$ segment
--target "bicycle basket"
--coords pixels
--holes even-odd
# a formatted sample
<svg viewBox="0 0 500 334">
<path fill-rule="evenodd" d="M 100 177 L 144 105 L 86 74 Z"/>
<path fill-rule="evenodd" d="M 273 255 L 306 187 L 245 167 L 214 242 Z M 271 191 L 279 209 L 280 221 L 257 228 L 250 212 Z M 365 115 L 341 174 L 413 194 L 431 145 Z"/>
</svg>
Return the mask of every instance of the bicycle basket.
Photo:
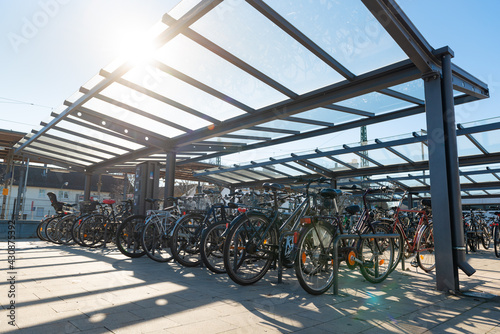
<svg viewBox="0 0 500 334">
<path fill-rule="evenodd" d="M 90 213 L 96 210 L 97 208 L 98 202 L 96 201 L 81 201 L 83 202 L 79 202 L 80 210 L 81 213 Z"/>
</svg>

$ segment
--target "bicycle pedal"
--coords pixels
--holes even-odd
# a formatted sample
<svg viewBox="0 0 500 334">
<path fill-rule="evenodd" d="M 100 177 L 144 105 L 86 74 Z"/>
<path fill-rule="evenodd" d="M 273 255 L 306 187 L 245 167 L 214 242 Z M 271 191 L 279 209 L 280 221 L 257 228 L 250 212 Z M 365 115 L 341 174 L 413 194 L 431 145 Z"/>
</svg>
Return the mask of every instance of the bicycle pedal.
<svg viewBox="0 0 500 334">
<path fill-rule="evenodd" d="M 412 260 L 414 261 L 411 261 L 410 265 L 413 267 L 416 267 L 414 268 L 418 267 L 418 262 L 416 260 Z"/>
</svg>

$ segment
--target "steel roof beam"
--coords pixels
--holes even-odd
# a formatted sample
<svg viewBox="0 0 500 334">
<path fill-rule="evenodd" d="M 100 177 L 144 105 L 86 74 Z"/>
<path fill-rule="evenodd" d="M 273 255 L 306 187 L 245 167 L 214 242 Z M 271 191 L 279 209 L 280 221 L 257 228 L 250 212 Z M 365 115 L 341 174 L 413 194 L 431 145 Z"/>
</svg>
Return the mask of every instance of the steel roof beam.
<svg viewBox="0 0 500 334">
<path fill-rule="evenodd" d="M 61 160 L 44 155 L 37 154 L 36 152 L 30 152 L 28 146 L 27 150 L 23 150 L 22 155 L 24 157 L 30 158 L 31 162 L 51 164 L 57 166 L 77 172 L 84 172 L 85 166 L 83 165 L 73 163 L 69 164 L 67 161 Z"/>
<path fill-rule="evenodd" d="M 465 134 L 466 138 L 474 145 L 484 154 L 490 154 L 471 134 Z M 461 124 L 457 124 L 457 128 L 460 130 L 464 129 L 464 128 Z"/>
<path fill-rule="evenodd" d="M 80 107 L 77 109 L 80 114 L 75 114 L 75 117 L 79 118 L 96 125 L 116 132 L 122 135 L 126 133 L 129 141 L 138 143 L 144 146 L 154 146 L 158 149 L 163 149 L 168 138 L 130 123 L 106 115 L 85 107 Z"/>
<path fill-rule="evenodd" d="M 336 104 L 331 104 L 323 106 L 323 108 L 339 111 L 365 117 L 371 117 L 375 116 L 375 113 L 369 112 L 364 111 L 352 108 L 346 107 Z"/>
<path fill-rule="evenodd" d="M 500 176 L 495 173 L 497 173 L 496 171 L 491 169 L 488 167 L 486 167 L 487 171 L 491 173 L 494 177 L 500 181 Z"/>
<path fill-rule="evenodd" d="M 53 126 L 52 129 L 55 130 L 69 134 L 73 136 L 79 137 L 92 141 L 105 145 L 119 149 L 127 152 L 131 152 L 131 149 L 117 144 L 99 139 L 95 137 L 87 135 L 77 132 L 56 126 Z M 47 126 L 47 123 L 43 122 L 39 123 L 43 126 Z"/>
<path fill-rule="evenodd" d="M 246 0 L 249 4 L 275 24 L 311 52 L 336 71 L 347 79 L 350 80 L 354 79 L 356 76 L 330 55 L 311 40 L 299 30 L 286 20 L 269 6 L 261 0 Z"/>
<path fill-rule="evenodd" d="M 385 149 L 394 154 L 400 158 L 412 164 L 415 162 L 398 151 L 391 147 L 386 147 Z M 382 141 L 378 139 L 375 139 L 375 142 L 378 143 L 382 143 Z"/>
<path fill-rule="evenodd" d="M 117 154 L 98 148 L 97 147 L 88 145 L 78 142 L 55 136 L 45 133 L 42 138 L 48 138 L 54 140 L 63 141 L 69 144 L 77 146 L 97 152 L 112 156 L 112 157 L 117 156 Z M 32 133 L 36 133 L 36 131 L 32 129 Z"/>
<path fill-rule="evenodd" d="M 120 66 L 113 72 L 111 76 L 102 80 L 91 89 L 88 93 L 81 97 L 70 106 L 69 106 L 56 118 L 52 120 L 21 146 L 16 149 L 14 153 L 17 154 L 26 147 L 36 140 L 40 136 L 56 125 L 68 115 L 88 101 L 96 94 L 102 91 L 127 72 L 133 67 L 133 62 L 126 62 Z M 219 4 L 223 0 L 205 0 L 207 1 L 202 1 L 196 5 L 178 20 L 177 24 L 173 25 L 156 37 L 155 41 L 155 47 L 159 48 L 182 32 L 186 28 L 188 27 Z"/>
<path fill-rule="evenodd" d="M 285 118 L 293 115 L 302 112 L 343 100 L 362 95 L 380 89 L 397 84 L 413 80 L 420 77 L 418 70 L 410 61 L 403 61 L 359 76 L 352 81 L 344 81 L 304 94 L 293 100 L 289 100 L 259 109 L 253 114 L 246 114 L 235 117 L 212 129 L 204 129 L 195 131 L 187 135 L 183 135 L 176 138 L 172 141 L 174 146 L 179 146 L 221 135 L 273 120 Z"/>
<path fill-rule="evenodd" d="M 155 121 L 162 124 L 166 125 L 179 130 L 185 133 L 189 133 L 193 131 L 192 130 L 163 118 L 150 113 L 144 111 L 140 109 L 129 105 L 102 94 L 97 94 L 93 97 L 95 98 L 118 107 L 139 115 Z M 80 91 L 84 93 L 89 91 L 88 90 L 81 86 Z"/>
<path fill-rule="evenodd" d="M 441 61 L 436 57 L 441 51 L 433 49 L 397 4 L 395 0 L 362 0 L 364 4 L 372 13 L 385 29 L 419 69 L 424 74 L 431 72 L 441 72 Z M 459 67 L 452 64 L 452 79 L 453 89 L 457 90 L 469 95 L 480 99 L 489 97 L 489 93 L 487 85 Z"/>
<path fill-rule="evenodd" d="M 333 173 L 332 171 L 306 159 L 295 160 L 294 162 L 300 165 L 317 173 L 326 177 L 333 177 Z M 298 157 L 296 154 L 292 153 L 291 156 L 294 157 Z"/>
<path fill-rule="evenodd" d="M 182 34 L 187 37 L 235 66 L 244 71 L 278 91 L 292 99 L 298 96 L 297 94 L 247 63 L 243 61 L 224 49 L 199 34 L 188 27 Z M 163 22 L 168 25 L 174 24 L 177 21 L 166 13 L 163 17 Z"/>
<path fill-rule="evenodd" d="M 92 153 L 84 152 L 80 151 L 56 144 L 52 142 L 46 141 L 43 139 L 47 136 L 45 135 L 39 139 L 34 144 L 38 143 L 51 146 L 58 149 L 62 152 L 69 152 L 75 154 L 83 155 L 87 157 L 89 157 L 100 160 L 101 161 L 105 160 L 105 158 L 96 155 Z M 95 161 L 94 161 L 90 161 L 88 162 L 95 163 Z"/>
<path fill-rule="evenodd" d="M 259 126 L 251 126 L 253 127 L 249 127 L 248 130 L 258 131 L 267 132 L 279 133 L 290 134 L 297 135 L 295 134 L 300 134 L 300 131 L 291 130 L 282 128 L 275 128 Z"/>
<path fill-rule="evenodd" d="M 350 169 L 357 169 L 357 168 L 339 159 L 332 156 L 325 156 L 325 158 L 327 158 Z M 318 153 L 322 154 L 323 152 L 318 149 L 315 149 L 315 152 Z"/>
<path fill-rule="evenodd" d="M 180 80 L 185 82 L 190 85 L 197 88 L 202 91 L 236 107 L 250 114 L 254 113 L 257 111 L 241 102 L 236 100 L 225 94 L 209 86 L 204 84 L 197 80 L 157 60 L 153 60 L 151 64 L 160 70 Z"/>
<path fill-rule="evenodd" d="M 132 89 L 138 92 L 153 98 L 159 101 L 172 106 L 176 108 L 192 115 L 213 123 L 214 124 L 219 124 L 222 122 L 208 115 L 191 108 L 157 93 L 153 91 L 131 82 L 123 78 L 120 78 L 115 81 L 122 85 Z M 104 70 L 100 70 L 100 75 L 107 77 L 111 75 L 111 73 Z"/>
<path fill-rule="evenodd" d="M 36 154 L 40 156 L 42 156 L 43 152 L 44 152 L 57 156 L 57 157 L 66 158 L 69 160 L 74 160 L 70 162 L 72 163 L 70 164 L 75 164 L 77 166 L 81 166 L 85 168 L 89 167 L 88 166 L 84 164 L 82 164 L 82 162 L 91 163 L 93 162 L 84 159 L 74 158 L 76 157 L 67 154 L 35 146 L 30 146 L 29 150 L 32 154 Z M 50 157 L 54 160 L 59 160 L 59 159 L 49 156 Z M 80 161 L 78 162 L 73 162 L 75 161 Z M 65 161 L 63 160 L 61 159 L 61 161 Z M 68 163 L 68 161 L 65 162 Z"/>
<path fill-rule="evenodd" d="M 315 125 L 319 126 L 330 127 L 334 126 L 334 123 L 316 120 L 298 117 L 292 116 L 287 117 L 283 118 L 284 121 L 288 121 L 293 122 L 305 124 Z"/>
<path fill-rule="evenodd" d="M 246 135 L 228 134 L 224 134 L 219 137 L 223 138 L 227 138 L 238 139 L 248 140 L 265 141 L 271 140 L 273 138 L 269 137 L 254 136 Z"/>
<path fill-rule="evenodd" d="M 363 159 L 364 159 L 371 162 L 376 165 L 380 167 L 383 167 L 384 165 L 367 156 L 366 154 L 360 153 L 363 151 L 353 151 L 352 153 L 356 154 L 357 155 Z M 344 149 L 349 149 L 352 148 L 347 145 L 345 144 L 343 145 Z M 361 146 L 364 147 L 366 147 L 366 145 Z M 365 151 L 367 150 L 362 150 Z"/>
<path fill-rule="evenodd" d="M 378 91 L 378 92 L 388 96 L 396 98 L 411 103 L 418 105 L 425 105 L 425 101 L 406 94 L 401 93 L 391 89 L 387 88 L 388 89 L 383 89 Z"/>
<path fill-rule="evenodd" d="M 91 130 L 95 131 L 100 134 L 100 133 L 108 135 L 117 138 L 127 141 L 132 142 L 135 140 L 127 136 L 122 134 L 118 132 L 102 127 L 102 123 L 100 123 L 98 127 L 92 123 L 86 122 L 81 121 L 76 118 L 77 116 L 70 115 L 63 120 L 66 122 L 68 122 L 81 126 L 86 130 Z M 53 115 L 57 116 L 57 114 L 53 113 L 51 114 Z"/>
</svg>

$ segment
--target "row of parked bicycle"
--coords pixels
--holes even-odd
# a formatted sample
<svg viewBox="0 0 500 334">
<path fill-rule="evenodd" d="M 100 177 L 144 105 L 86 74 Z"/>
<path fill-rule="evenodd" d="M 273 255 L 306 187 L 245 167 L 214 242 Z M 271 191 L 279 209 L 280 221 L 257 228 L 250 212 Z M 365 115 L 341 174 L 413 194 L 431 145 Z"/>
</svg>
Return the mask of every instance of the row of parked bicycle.
<svg viewBox="0 0 500 334">
<path fill-rule="evenodd" d="M 280 184 L 270 183 L 263 184 L 264 192 L 235 193 L 223 198 L 218 191 L 207 190 L 193 199 L 199 206 L 186 208 L 187 199 L 179 198 L 166 198 L 170 205 L 160 210 L 150 210 L 144 215 L 131 215 L 132 201 L 125 201 L 118 205 L 112 199 L 101 202 L 81 202 L 79 212 L 65 211 L 70 208 L 59 202 L 52 193 L 48 194 L 58 214 L 53 217 L 48 217 L 40 223 L 37 232 L 41 239 L 64 244 L 73 243 L 89 247 L 105 246 L 113 241 L 121 252 L 132 259 L 146 255 L 159 263 L 174 260 L 187 267 L 203 265 L 217 274 L 227 273 L 234 282 L 243 285 L 253 284 L 265 276 L 270 268 L 294 268 L 299 283 L 310 294 L 322 294 L 333 285 L 336 266 L 343 260 L 349 269 L 359 268 L 364 278 L 371 283 L 382 282 L 397 266 L 401 259 L 413 257 L 412 265 L 417 266 L 427 272 L 433 270 L 435 265 L 434 246 L 430 201 L 423 201 L 421 209 L 402 209 L 403 196 L 391 217 L 381 217 L 370 207 L 368 197 L 389 191 L 384 187 L 377 189 L 361 189 L 355 186 L 344 189 L 329 188 L 330 180 L 319 178 L 304 181 L 288 190 Z M 354 204 L 340 209 L 338 201 L 346 190 L 350 193 L 362 194 L 362 207 Z M 151 204 L 158 204 L 159 200 L 147 199 Z"/>
<path fill-rule="evenodd" d="M 489 248 L 493 240 L 494 250 L 496 257 L 500 257 L 500 232 L 499 228 L 500 216 L 500 212 L 486 213 L 488 212 L 471 210 L 471 211 L 464 213 L 463 217 L 464 223 L 464 233 L 467 250 L 474 252 L 479 250 L 481 244 L 484 249 L 489 249 Z"/>
</svg>

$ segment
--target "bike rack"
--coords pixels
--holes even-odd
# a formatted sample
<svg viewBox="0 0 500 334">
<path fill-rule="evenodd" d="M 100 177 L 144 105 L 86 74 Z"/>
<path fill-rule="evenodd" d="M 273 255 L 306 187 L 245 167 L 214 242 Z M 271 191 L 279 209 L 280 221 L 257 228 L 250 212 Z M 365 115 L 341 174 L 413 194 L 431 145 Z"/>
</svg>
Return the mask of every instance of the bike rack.
<svg viewBox="0 0 500 334">
<path fill-rule="evenodd" d="M 333 276 L 334 274 L 333 283 L 333 294 L 338 296 L 338 269 L 339 265 L 338 260 L 338 245 L 341 240 L 348 239 L 352 239 L 383 238 L 388 238 L 395 239 L 401 236 L 398 234 L 344 234 L 337 236 L 334 240 L 333 244 L 334 248 L 333 265 Z"/>
</svg>

